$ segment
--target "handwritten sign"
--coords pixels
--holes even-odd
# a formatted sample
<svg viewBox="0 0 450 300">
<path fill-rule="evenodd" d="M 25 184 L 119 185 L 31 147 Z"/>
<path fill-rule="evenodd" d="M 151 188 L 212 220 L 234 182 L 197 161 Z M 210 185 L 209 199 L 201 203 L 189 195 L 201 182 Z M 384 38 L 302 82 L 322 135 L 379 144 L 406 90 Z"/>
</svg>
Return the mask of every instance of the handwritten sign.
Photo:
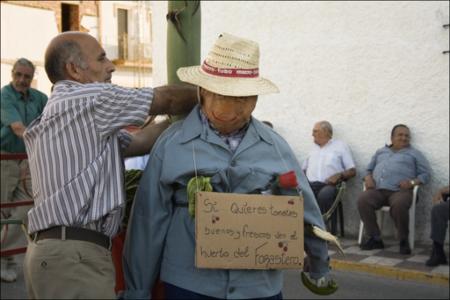
<svg viewBox="0 0 450 300">
<path fill-rule="evenodd" d="M 249 195 L 207 192 L 198 192 L 196 198 L 196 267 L 201 268 L 247 269 L 301 269 L 303 265 L 304 252 L 303 243 L 303 198 L 298 196 Z"/>
</svg>

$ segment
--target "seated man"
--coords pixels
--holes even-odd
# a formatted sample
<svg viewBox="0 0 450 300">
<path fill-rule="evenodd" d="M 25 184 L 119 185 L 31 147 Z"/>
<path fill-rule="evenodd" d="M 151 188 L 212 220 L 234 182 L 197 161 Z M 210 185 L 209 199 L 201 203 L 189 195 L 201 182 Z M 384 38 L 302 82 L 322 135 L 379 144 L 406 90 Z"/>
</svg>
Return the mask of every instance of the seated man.
<svg viewBox="0 0 450 300">
<path fill-rule="evenodd" d="M 433 247 L 432 252 L 430 258 L 426 262 L 426 266 L 436 266 L 440 264 L 447 264 L 447 260 L 446 255 L 444 251 L 444 247 L 445 235 L 447 230 L 449 218 L 449 213 L 450 193 L 449 185 L 440 189 L 438 193 L 433 197 L 433 202 L 434 204 L 431 211 L 431 234 L 430 236 L 433 241 Z"/>
<path fill-rule="evenodd" d="M 394 222 L 398 232 L 398 237 L 400 241 L 400 246 L 399 250 L 401 254 L 411 254 L 411 249 L 408 241 L 409 227 L 409 209 L 412 203 L 413 189 L 415 185 L 425 184 L 429 181 L 430 175 L 430 168 L 428 162 L 421 152 L 414 148 L 410 144 L 410 129 L 405 125 L 399 124 L 394 126 L 391 132 L 391 145 L 378 149 L 372 158 L 367 168 L 367 174 L 364 179 L 366 190 L 358 197 L 358 209 L 368 238 L 365 242 L 361 243 L 361 250 L 383 249 L 384 245 L 376 219 L 375 211 L 379 209 L 383 206 L 390 206 L 390 214 Z"/>
<path fill-rule="evenodd" d="M 341 182 L 351 178 L 356 175 L 355 163 L 354 163 L 350 149 L 344 142 L 332 138 L 333 134 L 333 129 L 331 124 L 327 121 L 320 121 L 315 124 L 313 129 L 314 147 L 307 158 L 302 165 L 302 169 L 304 170 L 319 205 L 322 214 L 326 213 L 332 205 L 337 193 L 336 185 Z M 332 230 L 332 234 L 336 234 L 337 215 L 335 211 L 331 216 Z"/>
<path fill-rule="evenodd" d="M 306 223 L 324 228 L 324 223 L 312 192 L 294 154 L 284 139 L 267 126 L 251 116 L 256 104 L 258 95 L 277 92 L 278 88 L 272 82 L 258 76 L 259 48 L 257 43 L 227 34 L 222 34 L 202 66 L 180 68 L 177 73 L 181 80 L 199 86 L 199 104 L 184 120 L 171 125 L 159 139 L 152 151 L 137 192 L 125 244 L 124 259 L 125 276 L 127 289 L 122 296 L 132 299 L 148 297 L 159 275 L 165 286 L 165 294 L 168 299 L 252 298 L 267 299 L 282 299 L 283 276 L 281 270 L 200 269 L 195 267 L 195 220 L 189 215 L 188 206 L 187 183 L 195 175 L 211 177 L 213 191 L 217 192 L 246 194 L 267 189 L 276 174 L 285 173 L 287 168 L 295 171 L 304 199 L 304 218 Z M 326 242 L 312 235 L 305 235 L 305 247 L 309 261 L 309 273 L 317 287 L 329 286 L 329 260 Z"/>
</svg>

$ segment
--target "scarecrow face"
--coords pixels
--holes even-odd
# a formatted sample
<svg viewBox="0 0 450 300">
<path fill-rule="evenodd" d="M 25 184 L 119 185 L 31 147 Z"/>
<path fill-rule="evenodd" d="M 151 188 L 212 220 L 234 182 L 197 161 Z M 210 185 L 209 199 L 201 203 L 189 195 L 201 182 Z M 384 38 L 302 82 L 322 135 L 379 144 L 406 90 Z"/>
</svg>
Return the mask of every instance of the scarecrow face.
<svg viewBox="0 0 450 300">
<path fill-rule="evenodd" d="M 210 122 L 212 123 L 213 127 L 223 134 L 229 134 L 241 128 L 250 120 L 251 114 L 256 106 L 257 96 L 251 96 L 239 97 L 219 95 L 204 89 L 201 89 L 200 93 L 202 100 L 202 109 Z"/>
</svg>

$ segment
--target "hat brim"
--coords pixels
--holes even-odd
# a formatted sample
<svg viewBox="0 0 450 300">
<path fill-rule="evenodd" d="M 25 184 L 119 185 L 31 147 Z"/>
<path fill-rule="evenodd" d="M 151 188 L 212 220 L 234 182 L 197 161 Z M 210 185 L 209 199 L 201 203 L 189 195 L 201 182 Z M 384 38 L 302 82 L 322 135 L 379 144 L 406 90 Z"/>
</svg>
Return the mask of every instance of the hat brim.
<svg viewBox="0 0 450 300">
<path fill-rule="evenodd" d="M 203 71 L 200 66 L 193 66 L 191 67 L 182 67 L 177 70 L 177 74 L 180 80 L 186 82 L 196 85 L 215 93 L 227 96 L 247 96 L 260 95 L 280 92 L 276 85 L 269 80 L 261 77 L 253 78 L 222 77 L 209 74 Z"/>
</svg>

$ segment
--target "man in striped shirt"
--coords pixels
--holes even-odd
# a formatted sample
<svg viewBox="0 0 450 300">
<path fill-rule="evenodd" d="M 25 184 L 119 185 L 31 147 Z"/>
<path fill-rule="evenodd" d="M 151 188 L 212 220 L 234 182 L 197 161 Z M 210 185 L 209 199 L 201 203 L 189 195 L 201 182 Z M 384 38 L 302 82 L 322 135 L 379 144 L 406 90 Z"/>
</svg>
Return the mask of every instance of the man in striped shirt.
<svg viewBox="0 0 450 300">
<path fill-rule="evenodd" d="M 90 299 L 115 298 L 114 287 L 114 271 L 110 249 L 111 239 L 118 231 L 125 202 L 123 175 L 123 157 L 147 154 L 159 135 L 167 126 L 166 122 L 146 127 L 134 135 L 121 129 L 129 125 L 141 125 L 149 114 L 179 114 L 189 112 L 196 102 L 196 92 L 194 88 L 169 86 L 154 88 L 129 89 L 111 84 L 111 75 L 115 68 L 96 39 L 87 34 L 78 32 L 64 32 L 50 42 L 45 55 L 45 69 L 50 80 L 54 85 L 53 91 L 41 116 L 31 123 L 25 132 L 24 136 L 31 172 L 35 205 L 28 214 L 28 230 L 32 239 L 29 244 L 24 263 L 24 272 L 29 298 L 35 299 L 44 298 L 60 299 L 67 298 L 85 298 Z"/>
</svg>

